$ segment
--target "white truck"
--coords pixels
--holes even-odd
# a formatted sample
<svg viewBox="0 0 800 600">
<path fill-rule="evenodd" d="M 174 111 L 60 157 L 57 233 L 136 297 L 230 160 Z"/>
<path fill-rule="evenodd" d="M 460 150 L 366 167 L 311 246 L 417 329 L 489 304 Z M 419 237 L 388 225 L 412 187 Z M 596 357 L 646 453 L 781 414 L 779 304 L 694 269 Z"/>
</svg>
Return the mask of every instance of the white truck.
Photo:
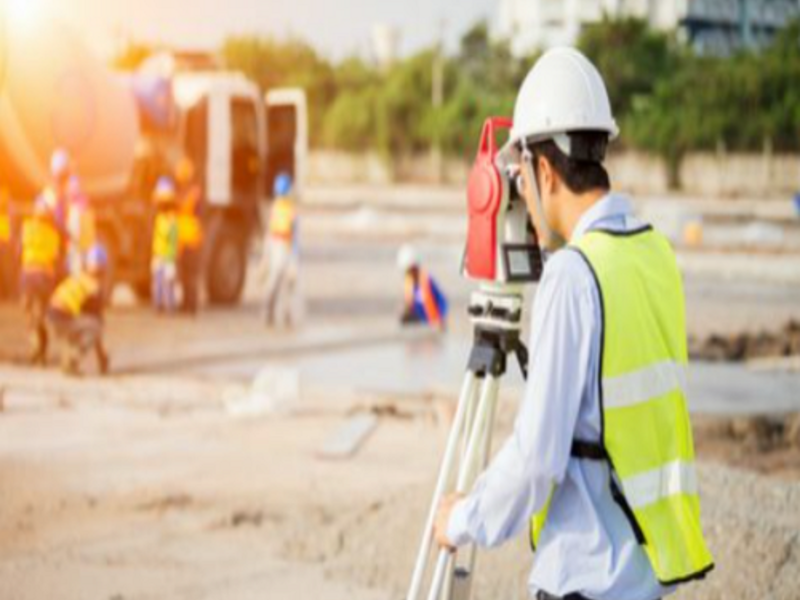
<svg viewBox="0 0 800 600">
<path fill-rule="evenodd" d="M 209 59 L 189 61 L 177 56 L 155 57 L 140 73 L 123 77 L 95 59 L 67 26 L 52 17 L 22 31 L 0 17 L 0 186 L 8 186 L 14 199 L 29 202 L 47 182 L 50 152 L 61 146 L 72 154 L 85 189 L 97 208 L 99 233 L 108 250 L 113 281 L 130 283 L 143 297 L 150 290 L 150 255 L 153 208 L 149 197 L 158 177 L 168 173 L 183 155 L 192 158 L 204 193 L 203 214 L 205 233 L 203 278 L 209 302 L 221 304 L 238 302 L 245 282 L 249 242 L 260 229 L 261 204 L 270 199 L 274 175 L 285 170 L 294 176 L 298 193 L 302 190 L 308 135 L 306 99 L 302 89 L 273 90 L 262 96 L 258 85 L 238 73 L 216 69 Z"/>
</svg>

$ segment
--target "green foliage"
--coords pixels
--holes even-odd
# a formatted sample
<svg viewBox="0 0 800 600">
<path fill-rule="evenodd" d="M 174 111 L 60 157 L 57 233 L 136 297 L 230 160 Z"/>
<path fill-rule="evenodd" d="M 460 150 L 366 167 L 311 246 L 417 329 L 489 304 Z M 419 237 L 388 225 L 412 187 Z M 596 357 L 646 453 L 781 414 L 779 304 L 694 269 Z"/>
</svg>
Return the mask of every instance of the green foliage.
<svg viewBox="0 0 800 600">
<path fill-rule="evenodd" d="M 333 63 L 319 55 L 310 45 L 298 40 L 279 41 L 262 37 L 229 38 L 220 52 L 224 66 L 244 72 L 265 90 L 281 86 L 301 86 L 309 97 L 311 144 L 353 151 L 377 150 L 385 155 L 426 151 L 438 143 L 448 155 L 472 156 L 484 118 L 495 115 L 511 115 L 518 89 L 536 56 L 514 57 L 506 41 L 492 39 L 487 22 L 479 22 L 464 34 L 456 54 L 441 57 L 434 47 L 418 52 L 384 70 L 358 57 Z M 767 141 L 778 151 L 800 151 L 800 22 L 784 28 L 770 47 L 757 54 L 744 53 L 728 58 L 699 57 L 677 41 L 675 34 L 652 31 L 643 19 L 605 19 L 584 29 L 577 44 L 596 64 L 606 80 L 615 116 L 623 129 L 619 145 L 658 153 L 669 161 L 674 173 L 687 151 L 724 149 L 748 151 L 760 150 Z M 129 44 L 114 61 L 121 68 L 134 68 L 153 51 L 146 45 Z M 434 64 L 442 60 L 444 105 L 434 108 L 432 94 Z"/>
<path fill-rule="evenodd" d="M 577 45 L 594 63 L 603 75 L 608 88 L 613 111 L 617 115 L 627 114 L 636 98 L 650 94 L 658 81 L 669 78 L 676 69 L 679 57 L 676 45 L 668 34 L 650 30 L 646 20 L 632 18 L 611 20 L 606 16 L 598 23 L 586 26 L 582 32 Z"/>
</svg>

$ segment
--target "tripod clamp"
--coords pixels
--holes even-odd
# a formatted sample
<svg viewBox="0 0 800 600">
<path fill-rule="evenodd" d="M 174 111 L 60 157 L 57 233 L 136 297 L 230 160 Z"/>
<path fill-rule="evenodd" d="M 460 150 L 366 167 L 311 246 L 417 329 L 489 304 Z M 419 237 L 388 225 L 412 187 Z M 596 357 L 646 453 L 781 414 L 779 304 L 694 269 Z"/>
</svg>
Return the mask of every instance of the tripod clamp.
<svg viewBox="0 0 800 600">
<path fill-rule="evenodd" d="M 468 370 L 474 373 L 480 378 L 490 375 L 498 379 L 507 372 L 507 355 L 515 354 L 523 377 L 527 379 L 528 369 L 528 351 L 521 339 L 521 326 L 523 311 L 523 300 L 521 294 L 505 292 L 491 292 L 481 291 L 473 294 L 467 311 L 474 325 L 474 341 L 468 364 Z"/>
</svg>

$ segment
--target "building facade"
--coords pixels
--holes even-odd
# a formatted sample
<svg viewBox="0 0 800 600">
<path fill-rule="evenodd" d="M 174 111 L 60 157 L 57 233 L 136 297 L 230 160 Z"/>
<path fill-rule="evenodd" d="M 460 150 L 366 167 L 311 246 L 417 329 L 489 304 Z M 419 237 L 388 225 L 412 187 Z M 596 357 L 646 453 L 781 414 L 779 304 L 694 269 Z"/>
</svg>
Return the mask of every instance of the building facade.
<svg viewBox="0 0 800 600">
<path fill-rule="evenodd" d="M 776 33 L 790 21 L 800 17 L 800 0 L 500 0 L 498 31 L 501 36 L 511 40 L 512 50 L 518 55 L 559 45 L 574 44 L 584 26 L 601 20 L 604 14 L 614 17 L 632 16 L 645 19 L 657 30 L 678 30 L 683 38 L 699 53 L 725 55 L 742 48 L 758 48 L 768 43 Z"/>
</svg>

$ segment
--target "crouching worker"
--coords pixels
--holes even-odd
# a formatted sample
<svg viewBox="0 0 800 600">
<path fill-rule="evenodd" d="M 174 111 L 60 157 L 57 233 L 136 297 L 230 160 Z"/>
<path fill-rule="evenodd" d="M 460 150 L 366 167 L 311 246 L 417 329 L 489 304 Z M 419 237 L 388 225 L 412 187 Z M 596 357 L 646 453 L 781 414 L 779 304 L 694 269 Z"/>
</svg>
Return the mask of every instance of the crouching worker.
<svg viewBox="0 0 800 600">
<path fill-rule="evenodd" d="M 44 366 L 47 360 L 48 338 L 45 315 L 53 288 L 60 259 L 61 238 L 52 209 L 53 201 L 46 196 L 51 192 L 45 192 L 36 201 L 33 214 L 25 219 L 22 226 L 21 247 L 21 265 L 20 288 L 30 341 L 30 352 L 29 359 L 31 364 Z"/>
<path fill-rule="evenodd" d="M 421 267 L 419 259 L 415 250 L 412 246 L 406 245 L 400 249 L 397 260 L 398 268 L 404 273 L 405 285 L 404 302 L 400 320 L 403 325 L 424 324 L 442 332 L 446 329 L 446 320 L 448 312 L 448 304 L 444 294 L 431 275 Z"/>
<path fill-rule="evenodd" d="M 103 311 L 104 307 L 103 290 L 104 272 L 107 261 L 105 253 L 101 246 L 95 245 L 89 251 L 84 260 L 85 268 L 65 279 L 56 289 L 51 300 L 47 318 L 60 346 L 62 371 L 66 374 L 79 376 L 81 361 L 88 351 L 94 350 L 100 374 L 107 374 L 109 367 L 109 357 L 103 345 Z"/>
</svg>

